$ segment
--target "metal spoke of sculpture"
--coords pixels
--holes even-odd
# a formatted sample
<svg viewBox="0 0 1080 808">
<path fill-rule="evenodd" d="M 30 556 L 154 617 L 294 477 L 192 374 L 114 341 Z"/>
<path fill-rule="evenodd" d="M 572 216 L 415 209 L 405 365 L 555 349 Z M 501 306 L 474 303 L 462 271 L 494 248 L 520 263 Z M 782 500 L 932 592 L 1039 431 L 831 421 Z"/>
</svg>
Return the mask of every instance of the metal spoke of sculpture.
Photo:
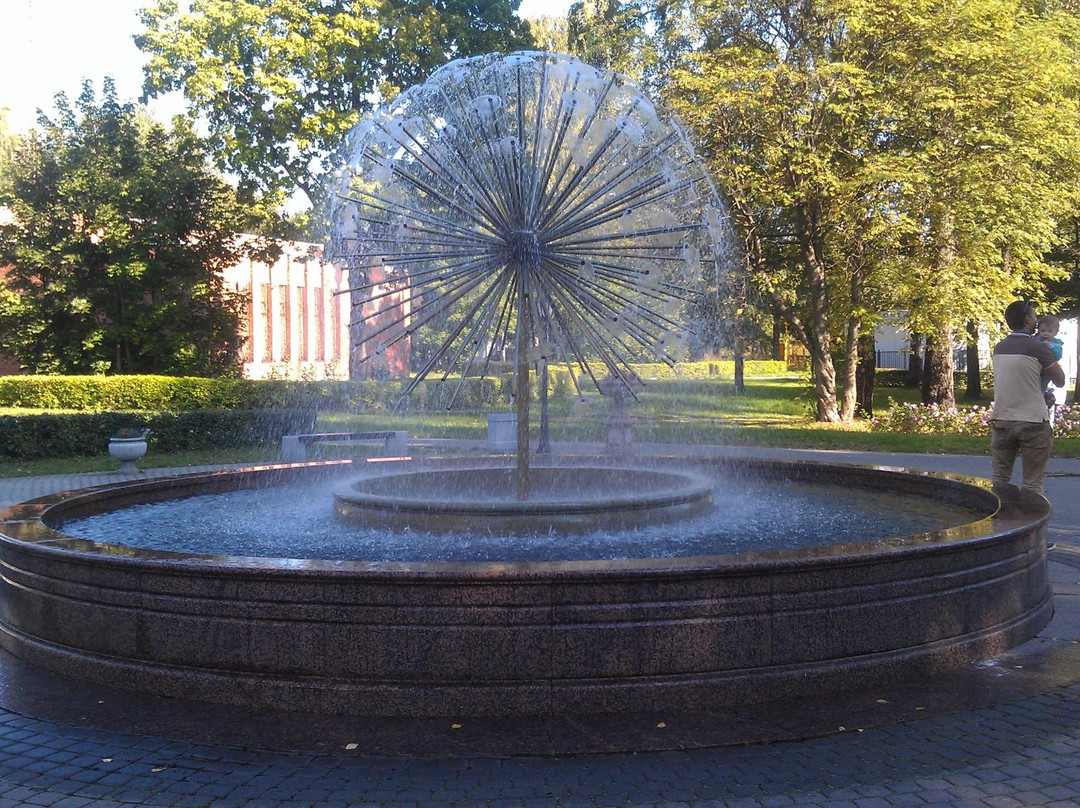
<svg viewBox="0 0 1080 808">
<path fill-rule="evenodd" d="M 354 310 L 392 294 L 411 300 L 411 310 L 374 322 L 374 313 L 353 318 L 369 357 L 427 327 L 446 332 L 404 391 L 407 396 L 429 374 L 460 378 L 450 403 L 467 375 L 485 375 L 492 359 L 510 347 L 516 358 L 515 403 L 518 415 L 519 494 L 527 496 L 529 371 L 532 362 L 565 362 L 576 387 L 579 373 L 595 382 L 599 365 L 630 390 L 638 381 L 629 361 L 644 354 L 672 364 L 685 347 L 683 320 L 686 304 L 713 283 L 726 224 L 715 190 L 680 126 L 662 117 L 636 86 L 623 77 L 557 54 L 526 52 L 506 56 L 490 55 L 451 62 L 352 131 L 330 218 L 332 233 L 328 253 L 350 267 Z"/>
</svg>

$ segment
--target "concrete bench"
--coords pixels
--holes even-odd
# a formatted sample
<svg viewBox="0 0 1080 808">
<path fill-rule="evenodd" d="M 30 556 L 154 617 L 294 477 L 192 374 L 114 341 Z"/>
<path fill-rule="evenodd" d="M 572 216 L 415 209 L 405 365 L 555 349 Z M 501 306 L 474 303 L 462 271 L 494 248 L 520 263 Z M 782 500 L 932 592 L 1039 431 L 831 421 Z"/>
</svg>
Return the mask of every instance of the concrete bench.
<svg viewBox="0 0 1080 808">
<path fill-rule="evenodd" d="M 389 431 L 322 433 L 291 435 L 283 436 L 281 440 L 281 461 L 286 462 L 299 462 L 307 459 L 307 447 L 311 444 L 321 442 L 366 442 L 373 443 L 382 442 L 385 456 L 403 456 L 407 454 L 407 431 L 391 430 Z"/>
</svg>

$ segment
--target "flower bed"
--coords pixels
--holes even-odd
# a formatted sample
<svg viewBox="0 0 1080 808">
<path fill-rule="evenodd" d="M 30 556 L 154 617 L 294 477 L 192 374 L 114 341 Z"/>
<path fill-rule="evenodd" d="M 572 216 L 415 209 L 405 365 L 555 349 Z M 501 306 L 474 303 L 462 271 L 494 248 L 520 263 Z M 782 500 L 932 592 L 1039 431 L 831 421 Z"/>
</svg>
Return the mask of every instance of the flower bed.
<svg viewBox="0 0 1080 808">
<path fill-rule="evenodd" d="M 954 434 L 970 436 L 986 436 L 990 434 L 990 423 L 992 419 L 992 405 L 985 407 L 975 406 L 963 409 L 911 403 L 897 403 L 890 398 L 890 407 L 885 414 L 871 420 L 871 432 L 903 432 L 921 434 Z M 1080 437 L 1080 405 L 1057 406 L 1053 431 L 1056 437 L 1067 438 Z"/>
</svg>

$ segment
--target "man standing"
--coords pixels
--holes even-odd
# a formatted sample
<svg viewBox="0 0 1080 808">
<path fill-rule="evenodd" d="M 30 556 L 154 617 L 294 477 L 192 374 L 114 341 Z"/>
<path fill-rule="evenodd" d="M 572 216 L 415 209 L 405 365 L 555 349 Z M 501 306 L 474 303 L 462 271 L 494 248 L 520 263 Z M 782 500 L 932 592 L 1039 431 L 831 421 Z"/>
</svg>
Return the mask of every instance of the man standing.
<svg viewBox="0 0 1080 808">
<path fill-rule="evenodd" d="M 1045 379 L 1062 388 L 1065 384 L 1065 374 L 1049 346 L 1032 338 L 1038 327 L 1038 318 L 1032 304 L 1016 300 L 1005 309 L 1005 319 L 1012 332 L 997 344 L 993 349 L 994 393 L 992 440 L 992 479 L 995 486 L 1010 483 L 1017 453 L 1022 457 L 1023 488 L 1041 495 L 1043 491 L 1043 477 L 1053 444 L 1052 429 L 1043 393 Z"/>
</svg>

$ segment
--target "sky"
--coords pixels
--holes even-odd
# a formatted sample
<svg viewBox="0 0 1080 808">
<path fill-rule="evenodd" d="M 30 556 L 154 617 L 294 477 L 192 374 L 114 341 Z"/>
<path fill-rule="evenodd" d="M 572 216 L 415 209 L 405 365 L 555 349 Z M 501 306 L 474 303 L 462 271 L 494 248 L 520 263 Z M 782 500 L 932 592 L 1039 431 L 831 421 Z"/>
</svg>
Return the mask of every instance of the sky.
<svg viewBox="0 0 1080 808">
<path fill-rule="evenodd" d="M 100 93 L 102 79 L 108 75 L 114 79 L 121 100 L 134 100 L 140 95 L 142 55 L 131 40 L 141 28 L 136 12 L 149 0 L 0 0 L 0 107 L 8 107 L 8 123 L 15 131 L 25 132 L 35 124 L 37 108 L 51 110 L 54 94 L 64 90 L 72 101 L 79 96 L 84 78 L 92 80 L 96 91 Z M 524 17 L 565 14 L 572 0 L 522 0 L 518 14 Z M 152 114 L 165 121 L 181 108 L 179 99 L 167 98 L 151 105 Z"/>
</svg>

